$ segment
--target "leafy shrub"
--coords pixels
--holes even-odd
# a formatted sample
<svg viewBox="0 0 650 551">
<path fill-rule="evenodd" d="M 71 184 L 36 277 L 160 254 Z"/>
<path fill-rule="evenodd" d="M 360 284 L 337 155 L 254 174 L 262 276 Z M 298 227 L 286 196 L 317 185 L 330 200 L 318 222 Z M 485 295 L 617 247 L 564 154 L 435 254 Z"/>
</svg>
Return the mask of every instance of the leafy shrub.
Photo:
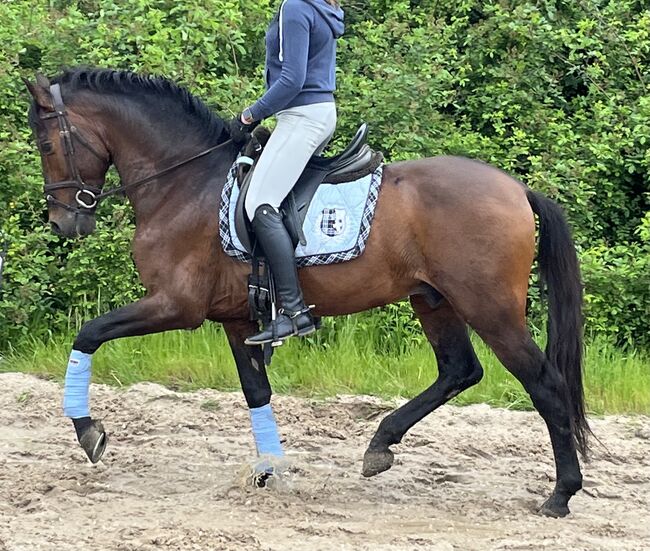
<svg viewBox="0 0 650 551">
<path fill-rule="evenodd" d="M 620 341 L 649 344 L 650 322 L 648 310 L 648 212 L 650 171 L 650 10 L 639 0 L 579 0 L 567 4 L 551 1 L 351 0 L 345 4 L 349 31 L 340 42 L 338 103 L 340 118 L 338 137 L 333 147 L 341 146 L 362 118 L 372 123 L 372 142 L 393 160 L 452 153 L 480 158 L 504 169 L 560 202 L 568 212 L 583 257 L 589 331 L 611 335 Z M 20 77 L 32 78 L 37 69 L 53 75 L 63 66 L 85 64 L 161 74 L 180 82 L 228 117 L 263 91 L 264 30 L 279 2 L 244 0 L 140 0 L 128 2 L 90 0 L 38 2 L 18 0 L 0 3 L 0 37 L 5 55 L 0 61 L 0 229 L 12 240 L 0 302 L 0 349 L 19 341 L 23 334 L 56 332 L 78 317 L 89 316 L 132 300 L 141 293 L 127 247 L 132 229 L 128 207 L 116 201 L 102 205 L 97 234 L 74 244 L 54 236 L 45 228 L 40 166 L 26 121 L 29 98 Z M 417 332 L 405 306 L 393 306 L 359 321 L 387 329 L 378 345 L 392 350 Z"/>
<path fill-rule="evenodd" d="M 639 227 L 638 234 L 643 242 L 609 247 L 601 245 L 589 249 L 582 255 L 583 271 L 586 287 L 585 301 L 589 330 L 594 333 L 607 335 L 619 344 L 649 346 L 650 342 L 649 322 L 650 318 L 650 212 Z"/>
</svg>

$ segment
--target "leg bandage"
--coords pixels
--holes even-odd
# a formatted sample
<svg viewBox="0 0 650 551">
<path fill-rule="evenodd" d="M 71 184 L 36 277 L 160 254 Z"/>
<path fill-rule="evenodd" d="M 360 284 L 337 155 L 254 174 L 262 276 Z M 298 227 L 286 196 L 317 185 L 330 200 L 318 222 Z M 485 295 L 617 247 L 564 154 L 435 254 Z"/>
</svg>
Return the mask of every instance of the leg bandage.
<svg viewBox="0 0 650 551">
<path fill-rule="evenodd" d="M 66 373 L 65 382 L 63 404 L 64 415 L 73 419 L 90 416 L 89 409 L 89 388 L 91 376 L 91 363 L 92 355 L 83 353 L 76 350 L 72 350 L 69 360 Z"/>
<path fill-rule="evenodd" d="M 252 430 L 256 444 L 258 455 L 264 455 L 283 456 L 283 452 L 274 415 L 270 404 L 257 408 L 250 408 Z"/>
</svg>

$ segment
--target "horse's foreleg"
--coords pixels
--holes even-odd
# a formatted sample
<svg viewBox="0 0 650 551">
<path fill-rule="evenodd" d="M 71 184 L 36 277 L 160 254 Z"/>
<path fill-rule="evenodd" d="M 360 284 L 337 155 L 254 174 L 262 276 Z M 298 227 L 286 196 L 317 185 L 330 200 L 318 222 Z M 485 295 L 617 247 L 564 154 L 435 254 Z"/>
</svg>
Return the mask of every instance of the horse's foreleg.
<svg viewBox="0 0 650 551">
<path fill-rule="evenodd" d="M 270 403 L 272 393 L 264 364 L 262 347 L 256 346 L 248 346 L 244 344 L 245 338 L 255 333 L 258 329 L 255 323 L 248 321 L 234 321 L 223 323 L 235 361 L 244 395 L 250 410 L 252 430 L 258 455 L 264 457 L 279 457 L 284 456 L 275 419 Z M 263 460 L 255 466 L 258 484 L 262 485 L 273 469 L 271 462 Z"/>
<path fill-rule="evenodd" d="M 411 296 L 411 303 L 434 350 L 438 364 L 438 378 L 429 388 L 382 420 L 364 456 L 363 476 L 372 476 L 391 468 L 393 461 L 393 454 L 389 446 L 400 442 L 407 431 L 427 415 L 459 393 L 480 381 L 483 371 L 469 338 L 465 324 L 446 301 L 436 308 L 429 305 L 422 295 Z"/>
<path fill-rule="evenodd" d="M 93 420 L 90 415 L 88 394 L 91 375 L 92 354 L 104 343 L 117 338 L 149 334 L 174 329 L 197 327 L 204 320 L 198 316 L 191 313 L 193 309 L 181 307 L 161 295 L 152 295 L 101 316 L 84 324 L 74 342 L 66 372 L 63 406 L 64 414 L 72 419 L 79 442 L 92 462 L 96 463 L 104 453 L 107 441 L 106 434 L 101 422 Z"/>
</svg>

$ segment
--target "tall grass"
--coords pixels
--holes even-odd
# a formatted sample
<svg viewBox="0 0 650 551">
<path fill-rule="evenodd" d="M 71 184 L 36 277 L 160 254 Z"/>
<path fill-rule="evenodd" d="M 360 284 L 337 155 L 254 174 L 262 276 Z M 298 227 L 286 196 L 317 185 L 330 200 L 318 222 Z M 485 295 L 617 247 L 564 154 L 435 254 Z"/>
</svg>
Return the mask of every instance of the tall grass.
<svg viewBox="0 0 650 551">
<path fill-rule="evenodd" d="M 325 329 L 309 339 L 292 339 L 276 350 L 269 374 L 275 392 L 317 396 L 325 396 L 339 393 L 370 394 L 386 397 L 412 397 L 430 385 L 436 377 L 435 358 L 427 342 L 407 328 L 391 343 L 386 341 L 385 335 L 373 329 L 370 318 L 362 315 L 328 320 Z M 182 390 L 207 387 L 225 390 L 239 389 L 237 374 L 223 330 L 216 324 L 207 324 L 195 332 L 175 332 L 120 340 L 105 344 L 95 355 L 93 366 L 93 381 L 123 386 L 142 381 L 152 381 Z M 599 338 L 588 343 L 585 366 L 585 385 L 588 408 L 593 413 L 650 413 L 650 356 L 622 350 Z M 530 399 L 519 383 L 505 370 L 487 347 L 477 338 L 472 339 L 486 374 L 480 384 L 464 392 L 453 401 L 458 404 L 482 403 L 518 409 L 532 408 Z M 20 371 L 63 379 L 72 336 L 58 336 L 47 341 L 35 340 L 24 342 L 0 362 L 0 371 Z"/>
</svg>

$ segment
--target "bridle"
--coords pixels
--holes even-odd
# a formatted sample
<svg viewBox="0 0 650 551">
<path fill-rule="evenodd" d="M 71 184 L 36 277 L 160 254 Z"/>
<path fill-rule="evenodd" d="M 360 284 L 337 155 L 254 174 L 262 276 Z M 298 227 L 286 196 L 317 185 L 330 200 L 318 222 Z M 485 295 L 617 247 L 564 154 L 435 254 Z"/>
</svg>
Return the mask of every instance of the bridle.
<svg viewBox="0 0 650 551">
<path fill-rule="evenodd" d="M 110 160 L 96 150 L 83 136 L 75 126 L 70 123 L 62 97 L 59 83 L 50 85 L 50 91 L 55 111 L 39 115 L 42 120 L 56 118 L 58 122 L 60 139 L 71 179 L 44 184 L 44 192 L 47 203 L 52 204 L 78 214 L 91 214 L 102 199 L 148 183 L 212 152 L 231 143 L 232 139 L 227 140 L 149 176 L 128 184 L 121 184 L 114 188 L 104 191 L 83 181 L 75 160 L 74 138 L 83 146 L 104 163 L 110 163 Z M 69 205 L 60 201 L 50 194 L 53 190 L 76 188 L 75 198 L 77 206 Z"/>
<path fill-rule="evenodd" d="M 52 204 L 74 212 L 81 212 L 95 209 L 98 203 L 98 197 L 101 193 L 101 189 L 87 184 L 83 181 L 75 161 L 75 152 L 73 136 L 87 149 L 103 162 L 107 161 L 91 144 L 80 135 L 76 127 L 70 124 L 63 101 L 59 83 L 50 86 L 50 91 L 54 106 L 54 112 L 43 114 L 39 117 L 43 120 L 56 118 L 58 122 L 60 139 L 71 179 L 44 184 L 44 193 L 48 204 Z M 76 187 L 77 191 L 75 197 L 78 207 L 74 207 L 60 201 L 51 195 L 52 191 Z M 85 200 L 88 197 L 90 201 Z"/>
</svg>

